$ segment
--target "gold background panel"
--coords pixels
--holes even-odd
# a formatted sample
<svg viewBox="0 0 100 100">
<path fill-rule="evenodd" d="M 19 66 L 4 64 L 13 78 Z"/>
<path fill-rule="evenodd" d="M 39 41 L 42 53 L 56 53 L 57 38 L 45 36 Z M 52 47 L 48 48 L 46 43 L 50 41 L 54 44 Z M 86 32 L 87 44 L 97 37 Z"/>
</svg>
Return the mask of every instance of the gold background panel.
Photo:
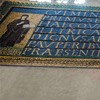
<svg viewBox="0 0 100 100">
<path fill-rule="evenodd" d="M 7 30 L 7 25 L 17 19 L 20 19 L 22 15 L 26 14 L 29 15 L 28 19 L 30 22 L 31 27 L 33 25 L 37 26 L 38 24 L 41 20 L 43 16 L 42 14 L 40 15 L 41 14 L 37 14 L 23 13 L 15 12 L 11 12 L 3 22 L 0 26 L 0 38 Z M 14 48 L 23 48 L 26 44 L 34 31 L 36 27 L 34 28 L 30 28 L 30 29 L 27 34 L 26 34 L 24 39 L 19 43 L 14 45 Z"/>
</svg>

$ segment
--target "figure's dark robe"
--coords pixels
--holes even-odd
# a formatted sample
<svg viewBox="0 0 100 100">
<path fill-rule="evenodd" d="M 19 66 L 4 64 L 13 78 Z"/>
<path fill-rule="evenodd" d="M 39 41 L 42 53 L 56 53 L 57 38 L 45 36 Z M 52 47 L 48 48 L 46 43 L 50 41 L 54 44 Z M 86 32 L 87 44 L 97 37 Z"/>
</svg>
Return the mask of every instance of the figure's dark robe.
<svg viewBox="0 0 100 100">
<path fill-rule="evenodd" d="M 26 35 L 29 30 L 29 28 L 23 28 L 23 25 L 29 24 L 29 21 L 28 20 L 24 20 L 18 19 L 14 21 L 7 25 L 7 31 L 4 33 L 0 39 L 0 46 L 3 47 L 13 47 L 15 43 L 16 44 L 19 43 L 24 39 L 25 35 L 25 33 Z M 22 24 L 16 25 L 19 23 L 20 23 Z M 21 23 L 22 21 L 23 23 Z"/>
</svg>

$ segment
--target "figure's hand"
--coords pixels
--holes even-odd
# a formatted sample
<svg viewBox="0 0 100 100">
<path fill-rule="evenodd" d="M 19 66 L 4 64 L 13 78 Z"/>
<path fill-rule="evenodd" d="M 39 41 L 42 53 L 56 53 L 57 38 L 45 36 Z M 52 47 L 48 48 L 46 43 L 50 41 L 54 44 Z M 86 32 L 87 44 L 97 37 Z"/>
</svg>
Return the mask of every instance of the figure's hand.
<svg viewBox="0 0 100 100">
<path fill-rule="evenodd" d="M 24 24 L 24 21 L 23 21 L 19 23 L 16 24 L 19 25 Z"/>
<path fill-rule="evenodd" d="M 28 24 L 25 25 L 24 24 L 22 28 L 29 28 L 31 26 Z"/>
</svg>

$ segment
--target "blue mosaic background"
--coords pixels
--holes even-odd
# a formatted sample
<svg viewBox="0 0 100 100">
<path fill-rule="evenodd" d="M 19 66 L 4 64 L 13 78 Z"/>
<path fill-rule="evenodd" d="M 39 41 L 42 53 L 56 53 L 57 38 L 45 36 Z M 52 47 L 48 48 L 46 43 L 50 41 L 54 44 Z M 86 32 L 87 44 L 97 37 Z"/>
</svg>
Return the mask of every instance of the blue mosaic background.
<svg viewBox="0 0 100 100">
<path fill-rule="evenodd" d="M 100 12 L 85 11 L 67 10 L 63 10 L 47 9 L 25 8 L 14 8 L 13 7 L 12 12 L 33 13 L 31 14 L 44 14 L 44 16 L 36 28 L 27 44 L 24 49 L 21 55 L 26 56 L 30 56 L 53 57 L 70 57 L 89 58 L 100 58 Z"/>
</svg>

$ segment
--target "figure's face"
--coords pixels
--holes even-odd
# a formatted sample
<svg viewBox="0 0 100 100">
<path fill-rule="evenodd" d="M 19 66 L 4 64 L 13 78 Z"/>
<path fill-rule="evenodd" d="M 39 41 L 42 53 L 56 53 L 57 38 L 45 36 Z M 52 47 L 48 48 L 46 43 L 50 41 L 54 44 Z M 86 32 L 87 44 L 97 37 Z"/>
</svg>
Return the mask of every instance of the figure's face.
<svg viewBox="0 0 100 100">
<path fill-rule="evenodd" d="M 23 20 L 27 19 L 27 16 L 22 16 L 21 20 Z"/>
</svg>

